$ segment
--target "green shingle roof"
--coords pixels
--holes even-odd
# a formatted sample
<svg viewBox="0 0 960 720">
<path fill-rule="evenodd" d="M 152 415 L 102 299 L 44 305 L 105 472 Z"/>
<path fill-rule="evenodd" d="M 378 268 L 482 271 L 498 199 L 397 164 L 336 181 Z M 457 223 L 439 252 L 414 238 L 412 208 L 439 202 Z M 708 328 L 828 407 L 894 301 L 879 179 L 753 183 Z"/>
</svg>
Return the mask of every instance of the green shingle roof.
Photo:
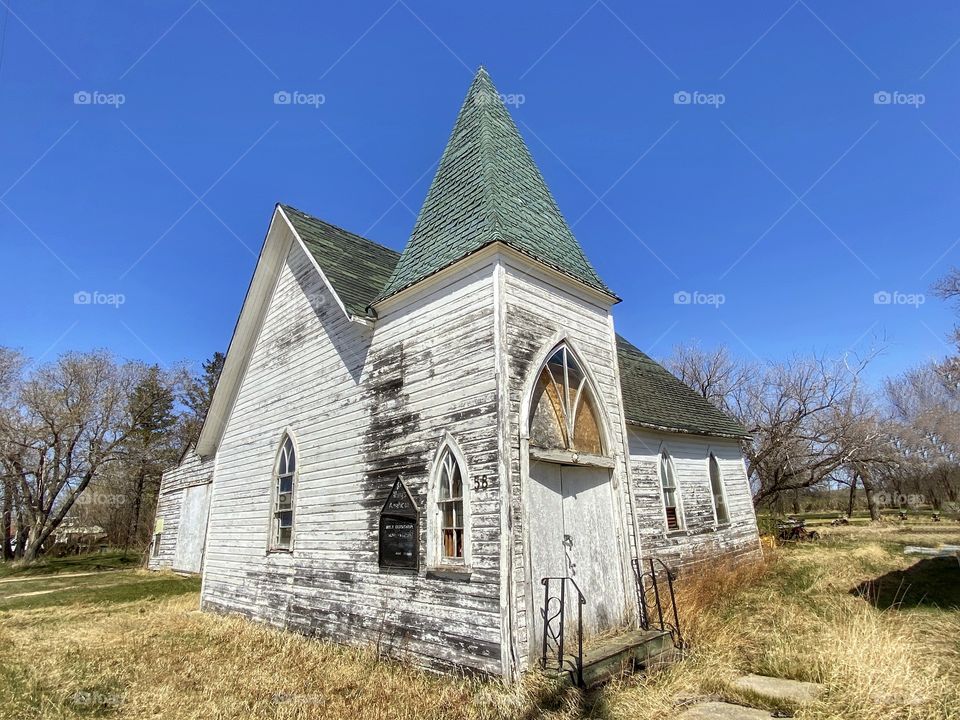
<svg viewBox="0 0 960 720">
<path fill-rule="evenodd" d="M 718 409 L 625 339 L 617 335 L 617 349 L 624 409 L 626 420 L 630 423 L 655 429 L 737 438 L 748 437 L 746 430 L 736 421 Z M 401 257 L 400 253 L 325 222 L 287 205 L 280 205 L 349 312 L 362 318 L 366 313 L 366 309 L 384 286 Z"/>
<path fill-rule="evenodd" d="M 367 308 L 387 282 L 400 256 L 398 252 L 318 219 L 290 206 L 281 204 L 283 210 L 350 314 L 361 317 L 367 316 Z"/>
<path fill-rule="evenodd" d="M 485 69 L 480 68 L 471 85 L 409 240 L 391 276 L 377 299 L 389 297 L 493 242 L 499 241 L 589 286 L 615 297 L 601 280 L 587 259 L 559 210 L 524 142 Z"/>
<path fill-rule="evenodd" d="M 617 350 L 625 416 L 628 423 L 653 428 L 699 434 L 738 438 L 750 437 L 741 424 L 720 410 L 621 336 L 617 335 Z"/>
</svg>

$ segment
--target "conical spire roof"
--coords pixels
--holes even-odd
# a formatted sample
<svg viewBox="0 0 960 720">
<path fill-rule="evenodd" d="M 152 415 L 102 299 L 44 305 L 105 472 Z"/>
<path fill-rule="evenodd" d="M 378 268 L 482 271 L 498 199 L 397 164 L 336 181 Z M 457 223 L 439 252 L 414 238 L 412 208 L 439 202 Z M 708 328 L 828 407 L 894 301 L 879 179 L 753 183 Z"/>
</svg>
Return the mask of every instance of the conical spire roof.
<svg viewBox="0 0 960 720">
<path fill-rule="evenodd" d="M 499 241 L 583 283 L 616 298 L 597 275 L 568 226 L 486 70 L 481 67 L 472 82 L 409 240 L 390 278 L 377 300 L 391 296 L 493 242 Z"/>
</svg>

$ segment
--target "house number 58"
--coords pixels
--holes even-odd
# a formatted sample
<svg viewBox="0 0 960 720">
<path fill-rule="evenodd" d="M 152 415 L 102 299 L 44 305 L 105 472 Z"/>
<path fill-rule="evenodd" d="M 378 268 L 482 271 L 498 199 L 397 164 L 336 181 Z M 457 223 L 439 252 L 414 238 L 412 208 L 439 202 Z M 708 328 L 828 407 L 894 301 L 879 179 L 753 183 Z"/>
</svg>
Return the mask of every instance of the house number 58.
<svg viewBox="0 0 960 720">
<path fill-rule="evenodd" d="M 475 477 L 474 488 L 474 492 L 479 492 L 488 488 L 488 483 L 487 479 L 485 475 L 480 475 Z"/>
</svg>

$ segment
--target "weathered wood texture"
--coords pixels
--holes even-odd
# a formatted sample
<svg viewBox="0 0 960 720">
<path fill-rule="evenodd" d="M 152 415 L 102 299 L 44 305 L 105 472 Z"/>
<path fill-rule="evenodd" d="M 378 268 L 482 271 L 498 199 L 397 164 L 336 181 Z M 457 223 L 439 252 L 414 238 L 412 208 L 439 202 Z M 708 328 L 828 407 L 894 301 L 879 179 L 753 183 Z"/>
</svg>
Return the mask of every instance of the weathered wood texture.
<svg viewBox="0 0 960 720">
<path fill-rule="evenodd" d="M 546 359 L 547 346 L 557 339 L 567 338 L 597 384 L 599 410 L 607 430 L 608 454 L 617 459 L 612 474 L 615 527 L 609 529 L 609 550 L 625 560 L 629 555 L 629 525 L 626 504 L 627 472 L 619 388 L 616 380 L 615 345 L 608 310 L 579 298 L 552 283 L 535 271 L 504 258 L 505 274 L 503 301 L 506 330 L 505 351 L 508 357 L 509 449 L 511 492 L 513 622 L 514 654 L 521 669 L 527 667 L 530 654 L 533 623 L 528 615 L 539 612 L 541 604 L 539 578 L 531 578 L 527 565 L 530 554 L 528 543 L 536 543 L 543 538 L 530 537 L 525 523 L 523 473 L 527 461 L 522 457 L 527 427 L 522 407 L 531 377 Z"/>
<path fill-rule="evenodd" d="M 735 557 L 759 552 L 758 534 L 751 493 L 745 473 L 741 451 L 736 441 L 726 439 L 662 433 L 631 428 L 629 433 L 631 474 L 635 508 L 638 518 L 642 557 L 655 556 L 674 567 L 694 566 L 698 562 L 714 560 L 721 555 Z M 667 448 L 675 466 L 680 508 L 684 522 L 683 529 L 667 533 L 658 464 L 662 448 Z M 717 458 L 725 490 L 730 518 L 729 524 L 718 525 L 715 520 L 709 475 L 708 460 L 711 451 Z"/>
<path fill-rule="evenodd" d="M 473 269 L 379 317 L 375 330 L 347 321 L 305 255 L 294 244 L 280 277 L 218 451 L 202 596 L 203 608 L 239 613 L 274 625 L 350 643 L 374 643 L 389 652 L 442 668 L 461 666 L 494 673 L 501 672 L 499 588 L 499 503 L 492 265 Z M 472 569 L 468 577 L 440 578 L 426 567 L 426 483 L 445 432 L 449 432 L 466 455 L 471 514 Z M 419 571 L 380 569 L 377 554 L 378 513 L 397 476 L 401 475 L 421 509 Z M 298 460 L 293 548 L 289 553 L 267 553 L 272 474 L 278 445 L 286 428 L 296 437 Z M 487 490 L 475 491 L 473 481 L 485 475 Z"/>
<path fill-rule="evenodd" d="M 174 564 L 184 492 L 186 488 L 211 482 L 214 468 L 213 460 L 204 461 L 193 452 L 188 452 L 178 466 L 167 471 L 162 475 L 155 519 L 162 521 L 163 529 L 160 539 L 159 553 L 154 555 L 152 545 L 148 565 L 150 569 L 172 568 Z"/>
</svg>

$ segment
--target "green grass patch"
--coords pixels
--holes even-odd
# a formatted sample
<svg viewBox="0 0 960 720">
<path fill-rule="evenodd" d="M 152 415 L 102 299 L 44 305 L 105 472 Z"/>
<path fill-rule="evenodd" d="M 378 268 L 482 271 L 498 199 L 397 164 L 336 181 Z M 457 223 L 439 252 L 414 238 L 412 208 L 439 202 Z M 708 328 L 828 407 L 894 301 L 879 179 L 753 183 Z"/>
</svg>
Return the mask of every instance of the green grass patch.
<svg viewBox="0 0 960 720">
<path fill-rule="evenodd" d="M 111 551 L 100 553 L 94 553 L 56 558 L 44 558 L 28 565 L 14 562 L 0 562 L 0 578 L 19 576 L 42 575 L 79 572 L 92 572 L 97 571 L 135 568 L 141 564 L 143 558 L 140 553 L 127 551 Z"/>
<path fill-rule="evenodd" d="M 19 582 L 11 582 L 0 585 L 0 617 L 7 611 L 109 604 L 161 599 L 199 591 L 200 579 L 196 577 L 183 577 L 173 574 L 162 573 L 152 574 L 120 571 L 99 573 L 81 577 L 52 577 Z"/>
</svg>

